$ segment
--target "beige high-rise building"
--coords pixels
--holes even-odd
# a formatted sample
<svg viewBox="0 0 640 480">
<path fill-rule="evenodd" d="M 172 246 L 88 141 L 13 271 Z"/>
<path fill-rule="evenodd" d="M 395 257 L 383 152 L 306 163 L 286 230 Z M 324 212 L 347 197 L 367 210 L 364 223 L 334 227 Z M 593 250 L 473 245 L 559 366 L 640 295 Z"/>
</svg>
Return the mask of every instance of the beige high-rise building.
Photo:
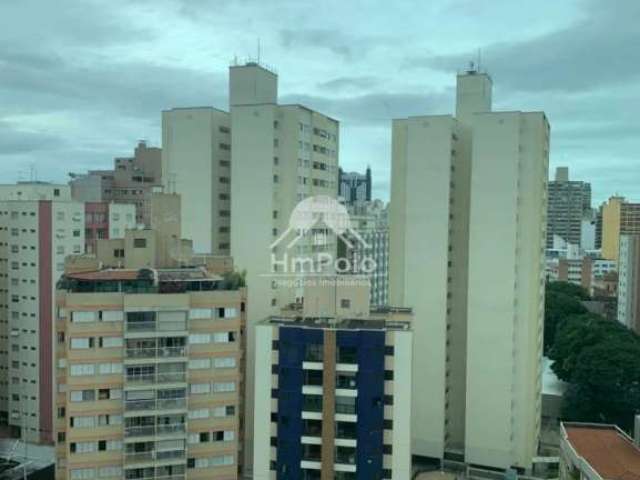
<svg viewBox="0 0 640 480">
<path fill-rule="evenodd" d="M 180 228 L 178 223 L 168 221 L 164 230 L 128 230 L 124 239 L 97 241 L 97 257 L 71 257 L 57 291 L 55 324 L 56 436 L 56 478 L 61 480 L 98 479 L 238 479 L 240 469 L 243 353 L 244 306 L 246 294 L 242 279 L 231 271 L 232 266 L 226 257 L 209 257 L 198 266 L 198 259 L 189 255 L 190 242 L 182 242 L 184 255 L 180 258 L 171 246 Z M 180 207 L 172 197 L 155 199 L 169 210 Z"/>
<path fill-rule="evenodd" d="M 195 107 L 193 108 L 175 108 L 162 112 L 162 166 L 165 191 L 180 194 L 182 198 L 182 227 L 184 236 L 193 240 L 195 252 L 229 255 L 230 246 L 231 137 L 229 113 L 212 107 Z"/>
<path fill-rule="evenodd" d="M 393 122 L 390 264 L 390 303 L 413 307 L 416 320 L 414 327 L 415 342 L 413 392 L 413 453 L 427 457 L 459 459 L 471 464 L 499 468 L 517 467 L 528 470 L 536 452 L 540 413 L 540 372 L 542 332 L 546 187 L 548 163 L 548 124 L 543 113 L 491 112 L 492 81 L 488 75 L 472 70 L 457 76 L 456 116 L 446 115 L 414 117 Z"/>
<path fill-rule="evenodd" d="M 54 387 L 52 382 L 53 372 L 53 335 L 55 312 L 54 294 L 56 283 L 64 271 L 65 256 L 84 252 L 84 204 L 72 201 L 69 186 L 35 182 L 0 185 L 0 423 L 8 425 L 11 436 L 33 442 L 49 443 L 53 441 L 53 417 Z"/>
<path fill-rule="evenodd" d="M 251 288 L 248 294 L 247 342 L 247 390 L 245 459 L 248 466 L 252 460 L 253 407 L 252 402 L 254 361 L 255 325 L 277 311 L 276 310 L 302 296 L 301 288 L 281 284 L 278 279 L 291 280 L 304 273 L 290 266 L 294 257 L 309 257 L 316 268 L 317 257 L 322 252 L 336 252 L 335 240 L 328 234 L 322 239 L 307 235 L 290 248 L 292 236 L 277 242 L 287 232 L 291 213 L 300 201 L 320 195 L 335 199 L 337 195 L 339 136 L 339 125 L 337 121 L 300 105 L 279 105 L 277 95 L 277 75 L 255 63 L 230 67 L 230 92 L 231 142 L 233 170 L 231 182 L 231 253 L 239 270 L 247 270 L 247 281 Z M 279 269 L 275 273 L 271 265 Z"/>
<path fill-rule="evenodd" d="M 609 260 L 618 261 L 621 235 L 636 235 L 640 234 L 640 203 L 632 203 L 627 201 L 624 197 L 615 196 L 610 198 L 602 207 L 602 257 Z"/>
</svg>

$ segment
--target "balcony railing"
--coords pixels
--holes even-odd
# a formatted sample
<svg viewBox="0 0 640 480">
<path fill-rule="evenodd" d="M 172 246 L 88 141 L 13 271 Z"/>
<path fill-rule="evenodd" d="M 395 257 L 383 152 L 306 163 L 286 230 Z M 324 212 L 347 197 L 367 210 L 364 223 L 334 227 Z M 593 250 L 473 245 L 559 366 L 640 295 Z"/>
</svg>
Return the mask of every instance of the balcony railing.
<svg viewBox="0 0 640 480">
<path fill-rule="evenodd" d="M 185 456 L 185 450 L 157 451 L 153 450 L 144 452 L 126 453 L 125 456 L 125 464 L 145 463 L 164 460 L 184 458 Z"/>
<path fill-rule="evenodd" d="M 140 374 L 138 375 L 127 375 L 126 379 L 127 383 L 134 384 L 150 384 L 165 383 L 186 382 L 186 372 L 172 372 L 170 373 Z"/>
<path fill-rule="evenodd" d="M 126 358 L 157 358 L 180 357 L 186 356 L 186 346 L 181 346 L 179 347 L 166 347 L 134 348 L 130 348 L 126 349 Z"/>
<path fill-rule="evenodd" d="M 131 437 L 150 436 L 163 435 L 177 433 L 185 433 L 185 424 L 179 422 L 178 424 L 162 425 L 134 426 L 125 428 L 125 437 Z"/>
<path fill-rule="evenodd" d="M 130 400 L 125 402 L 125 411 L 154 410 L 186 409 L 186 398 L 178 398 L 176 399 L 162 399 L 154 400 L 156 399 L 144 400 Z"/>
</svg>

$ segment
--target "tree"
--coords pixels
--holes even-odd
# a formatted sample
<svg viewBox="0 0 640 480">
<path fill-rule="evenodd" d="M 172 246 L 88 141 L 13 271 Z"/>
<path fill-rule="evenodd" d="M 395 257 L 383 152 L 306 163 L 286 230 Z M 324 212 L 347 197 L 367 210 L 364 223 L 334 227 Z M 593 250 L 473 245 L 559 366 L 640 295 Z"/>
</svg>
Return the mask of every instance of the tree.
<svg viewBox="0 0 640 480">
<path fill-rule="evenodd" d="M 544 351 L 547 356 L 554 345 L 556 332 L 560 324 L 569 317 L 586 313 L 587 311 L 578 298 L 567 294 L 554 288 L 547 289 L 545 305 L 544 336 Z"/>
<path fill-rule="evenodd" d="M 580 300 L 590 300 L 590 296 L 586 289 L 578 285 L 572 283 L 561 281 L 555 281 L 553 282 L 548 282 L 546 286 L 546 291 L 549 292 L 563 293 L 564 294 L 576 298 Z"/>
<path fill-rule="evenodd" d="M 580 356 L 586 348 L 598 345 L 608 340 L 624 341 L 628 340 L 637 342 L 634 334 L 619 323 L 605 320 L 598 314 L 586 313 L 579 315 L 572 315 L 565 319 L 558 325 L 553 345 L 549 352 L 549 357 L 554 361 L 552 369 L 560 379 L 569 382 L 573 382 L 575 369 L 579 363 Z"/>
<path fill-rule="evenodd" d="M 601 342 L 584 348 L 578 357 L 572 373 L 572 386 L 567 393 L 563 407 L 563 413 L 566 420 L 583 421 L 596 421 L 615 424 L 628 431 L 632 431 L 635 415 L 640 409 L 640 343 L 636 338 L 614 334 L 606 337 Z"/>
</svg>

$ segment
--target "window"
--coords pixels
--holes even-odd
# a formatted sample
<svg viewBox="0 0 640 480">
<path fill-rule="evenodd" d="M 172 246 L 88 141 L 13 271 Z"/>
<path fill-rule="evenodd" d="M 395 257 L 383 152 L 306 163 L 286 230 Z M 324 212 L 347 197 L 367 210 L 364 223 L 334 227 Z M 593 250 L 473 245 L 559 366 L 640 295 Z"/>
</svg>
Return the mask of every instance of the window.
<svg viewBox="0 0 640 480">
<path fill-rule="evenodd" d="M 117 258 L 124 258 L 125 254 L 125 253 L 124 249 L 114 249 L 114 257 Z"/>
<path fill-rule="evenodd" d="M 193 394 L 203 394 L 210 393 L 211 391 L 211 385 L 207 383 L 202 383 L 198 384 L 191 384 L 190 387 L 190 393 Z"/>
<path fill-rule="evenodd" d="M 71 349 L 85 349 L 92 348 L 94 345 L 94 341 L 93 337 L 88 337 L 90 338 L 72 338 L 71 341 Z"/>
<path fill-rule="evenodd" d="M 70 417 L 70 426 L 73 428 L 91 428 L 96 426 L 96 420 L 95 416 L 78 416 L 74 417 Z"/>
<path fill-rule="evenodd" d="M 93 401 L 95 400 L 95 392 L 92 388 L 91 390 L 86 390 L 70 391 L 70 399 L 72 402 Z"/>
<path fill-rule="evenodd" d="M 134 248 L 146 248 L 147 245 L 146 238 L 135 238 L 133 244 Z"/>
<path fill-rule="evenodd" d="M 211 309 L 201 308 L 197 308 L 195 309 L 190 309 L 189 314 L 189 319 L 210 319 L 212 316 L 212 311 Z"/>
<path fill-rule="evenodd" d="M 236 359 L 233 357 L 219 357 L 214 359 L 214 367 L 217 368 L 235 368 L 236 366 Z"/>
<path fill-rule="evenodd" d="M 98 372 L 100 375 L 104 375 L 117 374 L 122 373 L 122 363 L 101 363 L 99 365 Z"/>
<path fill-rule="evenodd" d="M 208 334 L 190 334 L 189 337 L 189 343 L 192 344 L 207 344 L 211 342 L 211 336 Z"/>
<path fill-rule="evenodd" d="M 111 311 L 106 310 L 100 312 L 101 314 L 101 321 L 106 322 L 123 321 L 124 316 L 124 312 L 122 311 L 113 310 Z"/>
<path fill-rule="evenodd" d="M 211 359 L 209 358 L 203 358 L 199 359 L 193 359 L 189 360 L 189 369 L 207 369 L 211 368 Z"/>
<path fill-rule="evenodd" d="M 81 468 L 79 469 L 71 469 L 70 474 L 70 480 L 87 480 L 95 478 L 96 472 L 94 468 Z"/>
<path fill-rule="evenodd" d="M 217 393 L 228 392 L 234 392 L 235 390 L 235 383 L 233 382 L 217 382 L 213 384 L 213 391 Z"/>
<path fill-rule="evenodd" d="M 191 419 L 198 419 L 209 418 L 210 414 L 209 409 L 203 408 L 204 409 L 200 409 L 189 411 L 188 414 L 188 418 Z"/>
<path fill-rule="evenodd" d="M 71 365 L 70 370 L 70 375 L 72 376 L 95 375 L 95 364 L 74 364 L 76 365 Z"/>
<path fill-rule="evenodd" d="M 73 311 L 72 314 L 72 323 L 81 323 L 96 322 L 96 311 Z"/>
<path fill-rule="evenodd" d="M 107 348 L 122 347 L 123 345 L 123 341 L 122 337 L 100 337 L 99 346 L 102 348 Z"/>
<path fill-rule="evenodd" d="M 342 299 L 341 298 L 340 303 L 341 308 L 346 309 L 350 308 L 351 305 L 350 300 L 351 299 Z"/>
<path fill-rule="evenodd" d="M 234 336 L 233 332 L 217 332 L 213 334 L 213 342 L 216 343 L 226 343 L 233 342 L 234 340 Z"/>
</svg>

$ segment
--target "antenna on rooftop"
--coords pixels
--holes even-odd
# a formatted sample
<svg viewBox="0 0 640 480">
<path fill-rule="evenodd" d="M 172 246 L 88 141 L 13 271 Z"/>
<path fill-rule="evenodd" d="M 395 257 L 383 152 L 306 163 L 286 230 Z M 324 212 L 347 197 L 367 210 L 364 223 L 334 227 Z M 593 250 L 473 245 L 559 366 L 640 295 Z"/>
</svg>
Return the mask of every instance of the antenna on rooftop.
<svg viewBox="0 0 640 480">
<path fill-rule="evenodd" d="M 257 42 L 257 63 L 260 64 L 261 52 L 261 46 L 260 37 L 258 37 Z"/>
</svg>

